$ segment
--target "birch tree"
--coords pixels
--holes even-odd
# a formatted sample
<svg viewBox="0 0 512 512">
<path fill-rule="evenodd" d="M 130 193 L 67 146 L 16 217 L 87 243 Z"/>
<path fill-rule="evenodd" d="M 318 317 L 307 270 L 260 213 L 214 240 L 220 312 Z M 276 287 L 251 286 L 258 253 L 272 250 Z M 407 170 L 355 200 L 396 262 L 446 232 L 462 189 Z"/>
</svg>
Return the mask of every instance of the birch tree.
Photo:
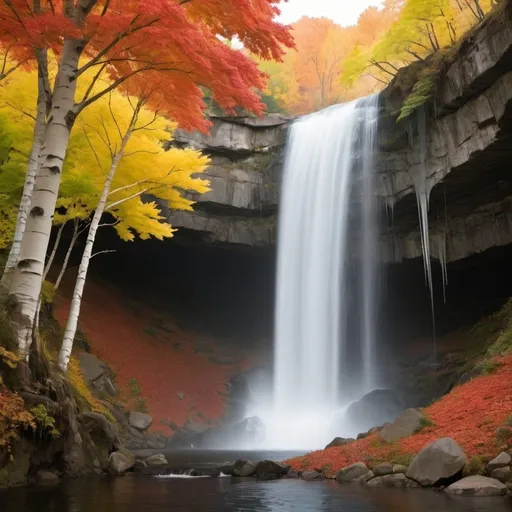
<svg viewBox="0 0 512 512">
<path fill-rule="evenodd" d="M 133 240 L 136 232 L 142 240 L 152 236 L 161 239 L 171 237 L 174 229 L 165 221 L 155 202 L 143 202 L 142 194 L 150 194 L 166 202 L 170 208 L 190 210 L 193 203 L 181 195 L 181 189 L 202 193 L 208 190 L 208 182 L 193 176 L 198 173 L 203 172 L 209 161 L 197 151 L 173 149 L 164 152 L 161 141 L 169 137 L 169 122 L 158 111 L 152 112 L 143 106 L 148 102 L 148 95 L 140 93 L 138 99 L 128 98 L 115 94 L 101 100 L 92 116 L 84 116 L 82 127 L 90 144 L 89 158 L 84 154 L 85 161 L 92 159 L 96 162 L 97 176 L 102 177 L 103 183 L 88 229 L 85 245 L 79 266 L 63 341 L 59 356 L 59 366 L 66 371 L 72 349 L 78 323 L 80 308 L 90 261 L 94 255 L 93 250 L 98 229 L 104 225 L 114 226 L 121 238 L 128 241 Z M 113 221 L 102 221 L 105 211 Z"/>
<path fill-rule="evenodd" d="M 18 42 L 17 48 L 35 62 L 34 47 L 54 48 L 59 56 L 57 74 L 51 91 L 46 123 L 29 213 L 9 291 L 10 317 L 17 334 L 20 355 L 25 359 L 30 346 L 54 212 L 71 130 L 79 114 L 88 106 L 118 87 L 130 88 L 131 77 L 144 75 L 147 81 L 164 78 L 165 86 L 154 99 L 162 103 L 167 115 L 176 120 L 185 128 L 208 129 L 208 124 L 203 117 L 204 107 L 200 85 L 211 89 L 216 102 L 223 108 L 231 111 L 237 104 L 259 114 L 263 108 L 253 87 L 263 89 L 264 77 L 250 59 L 240 52 L 225 45 L 218 36 L 231 39 L 236 35 L 248 50 L 264 58 L 281 58 L 284 46 L 292 46 L 292 40 L 287 29 L 274 21 L 278 0 L 262 0 L 235 5 L 229 0 L 204 0 L 200 2 L 185 0 L 148 0 L 143 2 L 116 0 L 33 0 L 0 0 L 0 45 L 15 37 Z M 76 98 L 77 83 L 89 76 L 89 86 L 82 97 Z M 104 88 L 93 93 L 101 83 Z"/>
</svg>

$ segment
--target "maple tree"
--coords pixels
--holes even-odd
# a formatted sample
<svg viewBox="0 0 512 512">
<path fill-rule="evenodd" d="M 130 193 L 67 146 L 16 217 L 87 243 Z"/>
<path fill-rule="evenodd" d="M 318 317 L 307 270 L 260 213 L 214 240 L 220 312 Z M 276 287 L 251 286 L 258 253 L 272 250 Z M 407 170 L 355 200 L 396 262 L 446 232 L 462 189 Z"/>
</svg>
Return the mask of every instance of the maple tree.
<svg viewBox="0 0 512 512">
<path fill-rule="evenodd" d="M 71 129 L 78 115 L 89 105 L 118 86 L 137 97 L 139 82 L 133 78 L 143 76 L 145 82 L 155 84 L 151 104 L 158 104 L 162 112 L 185 128 L 206 130 L 209 124 L 202 115 L 205 107 L 200 86 L 210 89 L 215 100 L 223 109 L 231 110 L 238 104 L 255 113 L 262 112 L 262 105 L 253 87 L 263 89 L 264 77 L 253 62 L 241 52 L 226 45 L 218 36 L 230 39 L 236 36 L 248 50 L 261 57 L 279 59 L 283 53 L 283 47 L 293 45 L 288 29 L 273 20 L 278 13 L 277 0 L 208 0 L 196 1 L 154 0 L 142 2 L 134 0 L 61 0 L 47 1 L 3 0 L 0 4 L 0 44 L 15 41 L 15 58 L 19 61 L 37 63 L 44 82 L 39 88 L 45 92 L 46 115 L 43 138 L 34 138 L 42 149 L 36 152 L 39 161 L 30 210 L 9 292 L 13 306 L 11 317 L 18 333 L 20 353 L 26 354 L 30 344 L 53 216 Z M 58 57 L 58 68 L 54 83 L 49 86 L 47 68 L 47 53 L 50 48 Z M 83 96 L 76 97 L 76 87 L 89 69 L 94 72 Z"/>
</svg>

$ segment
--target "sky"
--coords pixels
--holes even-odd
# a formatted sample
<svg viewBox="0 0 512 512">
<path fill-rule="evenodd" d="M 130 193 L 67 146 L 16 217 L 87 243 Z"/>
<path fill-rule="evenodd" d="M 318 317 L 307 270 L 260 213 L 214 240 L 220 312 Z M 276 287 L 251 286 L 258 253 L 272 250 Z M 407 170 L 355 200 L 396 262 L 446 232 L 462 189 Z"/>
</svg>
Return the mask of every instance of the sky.
<svg viewBox="0 0 512 512">
<path fill-rule="evenodd" d="M 381 6 L 381 0 L 288 0 L 288 2 L 283 2 L 281 6 L 282 16 L 278 19 L 283 23 L 289 24 L 293 23 L 303 16 L 316 17 L 327 17 L 344 26 L 355 24 L 359 15 L 369 6 Z"/>
</svg>

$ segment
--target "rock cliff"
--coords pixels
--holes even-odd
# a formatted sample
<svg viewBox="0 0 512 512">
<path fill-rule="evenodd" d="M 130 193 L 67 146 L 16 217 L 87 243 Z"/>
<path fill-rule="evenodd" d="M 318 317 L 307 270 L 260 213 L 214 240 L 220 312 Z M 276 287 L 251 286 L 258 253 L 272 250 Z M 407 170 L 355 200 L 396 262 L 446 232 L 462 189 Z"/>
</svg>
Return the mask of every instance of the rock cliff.
<svg viewBox="0 0 512 512">
<path fill-rule="evenodd" d="M 382 207 L 382 225 L 380 231 L 382 260 L 395 263 L 422 255 L 416 192 L 423 184 L 430 198 L 429 225 L 431 252 L 434 258 L 442 258 L 446 246 L 446 261 L 455 261 L 496 246 L 512 243 L 512 180 L 508 171 L 512 155 L 512 6 L 504 5 L 464 39 L 442 68 L 434 106 L 427 112 L 424 130 L 425 156 L 420 150 L 422 128 L 416 116 L 398 124 L 396 120 L 398 112 L 425 63 L 416 63 L 400 71 L 395 79 L 381 94 L 382 117 L 379 128 L 379 153 L 376 162 L 376 195 Z M 214 243 L 222 242 L 255 246 L 274 244 L 277 207 L 284 146 L 289 118 L 277 114 L 258 119 L 247 117 L 215 117 L 210 135 L 178 132 L 172 144 L 202 149 L 212 157 L 212 164 L 207 172 L 213 191 L 193 199 L 198 201 L 194 212 L 166 212 L 172 225 L 200 234 L 202 240 Z M 359 201 L 359 187 L 356 181 L 352 198 Z"/>
</svg>

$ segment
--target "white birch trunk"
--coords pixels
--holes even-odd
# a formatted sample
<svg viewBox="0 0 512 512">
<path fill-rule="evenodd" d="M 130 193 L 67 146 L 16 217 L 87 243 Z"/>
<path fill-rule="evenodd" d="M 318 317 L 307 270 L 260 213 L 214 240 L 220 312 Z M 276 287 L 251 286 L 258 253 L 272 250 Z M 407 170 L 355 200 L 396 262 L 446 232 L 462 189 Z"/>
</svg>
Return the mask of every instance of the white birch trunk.
<svg viewBox="0 0 512 512">
<path fill-rule="evenodd" d="M 29 158 L 22 195 L 18 212 L 13 240 L 0 285 L 3 290 L 8 291 L 10 287 L 15 269 L 19 259 L 21 245 L 24 234 L 32 199 L 36 175 L 39 165 L 39 158 L 44 139 L 46 120 L 46 96 L 42 90 L 41 79 L 40 77 L 36 117 L 34 129 L 33 142 Z"/>
<path fill-rule="evenodd" d="M 46 278 L 50 270 L 57 252 L 65 225 L 65 223 L 59 227 L 53 247 L 50 255 L 43 272 L 42 281 L 46 280 Z"/>
<path fill-rule="evenodd" d="M 75 219 L 75 222 L 73 236 L 70 243 L 64 259 L 62 265 L 60 272 L 54 285 L 55 292 L 59 287 L 65 273 L 67 269 L 69 261 L 71 254 L 79 235 L 78 228 L 78 223 Z"/>
<path fill-rule="evenodd" d="M 60 184 L 63 164 L 74 119 L 74 100 L 76 89 L 76 79 L 78 62 L 83 48 L 83 43 L 73 40 L 65 40 L 59 70 L 55 83 L 52 104 L 46 127 L 44 141 L 40 156 L 40 165 L 36 177 L 31 205 L 21 246 L 18 264 L 14 271 L 9 293 L 11 306 L 10 317 L 17 331 L 19 355 L 24 359 L 27 357 L 32 338 L 32 332 L 40 294 L 45 261 L 51 230 L 53 217 Z"/>
<path fill-rule="evenodd" d="M 106 207 L 111 186 L 117 167 L 123 156 L 124 150 L 131 135 L 136 117 L 136 112 L 129 127 L 123 138 L 118 152 L 113 156 L 110 169 L 103 186 L 102 192 L 87 234 L 87 238 L 80 264 L 76 281 L 65 331 L 59 357 L 58 364 L 63 371 L 66 371 L 69 361 L 77 328 L 83 292 L 94 243 L 99 224 Z"/>
</svg>

